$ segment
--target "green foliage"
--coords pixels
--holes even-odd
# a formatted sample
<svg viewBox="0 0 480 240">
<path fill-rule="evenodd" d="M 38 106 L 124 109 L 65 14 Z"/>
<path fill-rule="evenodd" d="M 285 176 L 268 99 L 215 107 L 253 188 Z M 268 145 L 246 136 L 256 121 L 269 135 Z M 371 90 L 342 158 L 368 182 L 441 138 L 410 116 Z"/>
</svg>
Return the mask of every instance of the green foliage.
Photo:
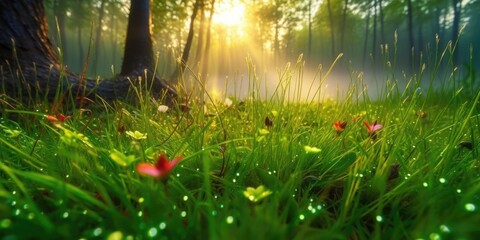
<svg viewBox="0 0 480 240">
<path fill-rule="evenodd" d="M 480 97 L 479 89 L 468 89 L 463 85 L 470 81 L 457 81 L 456 67 L 441 89 L 423 81 L 432 81 L 436 76 L 421 77 L 425 68 L 403 83 L 390 72 L 386 73 L 387 84 L 379 85 L 378 98 L 372 99 L 363 84 L 362 74 L 353 74 L 343 100 L 323 99 L 323 75 L 317 89 L 312 89 L 306 96 L 301 94 L 302 62 L 300 57 L 294 69 L 289 66 L 280 75 L 279 84 L 269 99 L 260 99 L 260 88 L 254 72 L 249 80 L 252 87 L 247 98 L 214 99 L 206 92 L 205 102 L 191 100 L 188 106 L 173 106 L 166 108 L 146 95 L 139 94 L 137 106 L 122 102 L 91 104 L 92 110 L 70 108 L 67 115 L 43 115 L 50 106 L 39 100 L 36 105 L 15 109 L 6 107 L 0 120 L 0 234 L 9 238 L 56 238 L 60 239 L 101 238 L 115 239 L 124 238 L 222 239 L 234 237 L 249 239 L 292 239 L 297 238 L 358 239 L 475 238 L 478 234 L 480 181 L 478 148 L 480 116 L 478 104 Z M 172 170 L 163 179 L 141 176 L 137 171 L 138 164 L 166 162 L 156 161 L 159 152 L 171 159 L 184 155 L 183 160 L 167 165 L 154 165 L 155 171 Z M 334 122 L 343 123 L 341 132 L 334 127 Z M 145 175 L 153 168 L 143 167 Z M 370 125 L 370 131 L 364 126 L 363 120 Z M 383 126 L 374 128 L 373 122 Z"/>
</svg>

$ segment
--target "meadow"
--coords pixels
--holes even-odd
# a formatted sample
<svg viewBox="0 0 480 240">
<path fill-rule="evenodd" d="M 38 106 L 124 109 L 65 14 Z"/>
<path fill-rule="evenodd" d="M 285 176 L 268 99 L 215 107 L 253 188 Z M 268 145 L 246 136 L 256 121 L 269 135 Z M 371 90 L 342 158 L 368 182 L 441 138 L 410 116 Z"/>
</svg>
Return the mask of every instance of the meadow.
<svg viewBox="0 0 480 240">
<path fill-rule="evenodd" d="M 182 93 L 189 101 L 167 106 L 142 91 L 132 92 L 138 100 L 135 104 L 124 101 L 98 102 L 81 108 L 37 101 L 25 106 L 3 95 L 0 123 L 0 232 L 2 239 L 321 239 L 476 239 L 479 235 L 480 175 L 478 149 L 480 115 L 478 103 L 480 93 L 475 84 L 474 72 L 457 67 L 449 61 L 446 49 L 432 64 L 421 65 L 418 71 L 401 77 L 387 64 L 376 98 L 372 99 L 361 72 L 352 72 L 344 97 L 335 100 L 323 98 L 322 85 L 310 91 L 306 99 L 299 90 L 302 83 L 302 60 L 279 71 L 279 83 L 268 98 L 260 97 L 259 79 L 253 67 L 249 68 L 249 94 L 244 99 L 223 95 L 214 98 L 200 87 L 195 94 Z M 319 69 L 317 80 L 321 82 L 328 77 L 330 69 Z"/>
</svg>

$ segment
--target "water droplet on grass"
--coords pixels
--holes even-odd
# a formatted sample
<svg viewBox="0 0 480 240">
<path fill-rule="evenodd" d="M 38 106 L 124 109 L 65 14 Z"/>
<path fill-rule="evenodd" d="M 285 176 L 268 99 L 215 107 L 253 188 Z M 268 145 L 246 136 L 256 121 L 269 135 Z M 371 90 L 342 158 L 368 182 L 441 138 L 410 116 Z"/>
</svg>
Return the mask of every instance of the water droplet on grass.
<svg viewBox="0 0 480 240">
<path fill-rule="evenodd" d="M 103 231 L 102 228 L 95 228 L 93 231 L 93 235 L 97 237 L 101 235 Z"/>
<path fill-rule="evenodd" d="M 226 219 L 227 224 L 231 224 L 235 221 L 234 220 L 233 216 L 228 216 Z"/>
<path fill-rule="evenodd" d="M 68 212 L 64 212 L 62 216 L 64 218 L 68 218 L 69 214 Z"/>
<path fill-rule="evenodd" d="M 182 211 L 181 213 L 181 217 L 186 217 L 187 214 L 186 211 Z"/>
<path fill-rule="evenodd" d="M 302 214 L 301 215 L 300 213 L 299 218 L 302 222 L 305 218 L 306 217 Z"/>
<path fill-rule="evenodd" d="M 166 227 L 166 223 L 165 222 L 161 222 L 159 225 L 159 229 L 162 230 L 164 230 Z"/>
<path fill-rule="evenodd" d="M 142 197 L 138 199 L 138 203 L 140 203 L 140 204 L 144 202 L 144 198 Z"/>
<path fill-rule="evenodd" d="M 428 183 L 427 182 L 423 182 L 423 186 L 426 187 L 428 187 Z"/>
<path fill-rule="evenodd" d="M 457 193 L 461 193 L 463 191 L 461 189 L 457 189 L 456 191 Z"/>
<path fill-rule="evenodd" d="M 35 215 L 34 213 L 29 213 L 27 217 L 29 220 L 30 220 L 34 219 Z"/>
<path fill-rule="evenodd" d="M 445 225 L 441 225 L 440 228 L 441 231 L 445 233 L 449 233 L 450 231 L 449 227 Z"/>
<path fill-rule="evenodd" d="M 187 201 L 188 200 L 188 196 L 186 194 L 183 198 L 183 201 Z"/>
<path fill-rule="evenodd" d="M 376 221 L 378 222 L 382 222 L 383 221 L 383 217 L 379 215 L 376 216 Z"/>
<path fill-rule="evenodd" d="M 148 231 L 148 235 L 151 239 L 152 238 L 156 236 L 158 232 L 156 228 L 153 227 L 149 229 Z"/>
<path fill-rule="evenodd" d="M 440 177 L 439 182 L 443 184 L 444 183 L 447 181 L 443 178 L 441 178 Z"/>
<path fill-rule="evenodd" d="M 20 216 L 21 210 L 20 209 L 16 209 L 14 213 L 14 215 L 18 216 L 19 214 Z"/>
<path fill-rule="evenodd" d="M 474 204 L 470 203 L 466 203 L 468 204 L 465 204 L 465 210 L 471 212 L 475 211 L 476 208 Z"/>
<path fill-rule="evenodd" d="M 440 240 L 441 238 L 441 236 L 437 233 L 431 233 L 429 236 L 430 240 Z"/>
<path fill-rule="evenodd" d="M 143 212 L 141 211 L 138 212 L 138 217 L 142 217 L 143 216 Z"/>
</svg>

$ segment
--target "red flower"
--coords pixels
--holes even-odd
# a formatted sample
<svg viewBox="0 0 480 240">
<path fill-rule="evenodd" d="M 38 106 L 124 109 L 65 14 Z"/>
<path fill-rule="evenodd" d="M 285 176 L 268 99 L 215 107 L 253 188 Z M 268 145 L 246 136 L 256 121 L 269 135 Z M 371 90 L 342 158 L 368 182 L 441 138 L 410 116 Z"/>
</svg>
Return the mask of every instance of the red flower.
<svg viewBox="0 0 480 240">
<path fill-rule="evenodd" d="M 417 116 L 421 118 L 426 118 L 427 116 L 427 112 L 423 111 L 424 110 L 420 110 L 418 111 L 417 112 Z"/>
<path fill-rule="evenodd" d="M 46 118 L 49 121 L 55 123 L 59 123 L 64 122 L 70 119 L 72 117 L 70 116 L 66 116 L 60 113 L 59 115 L 58 113 L 56 117 L 51 115 L 47 115 Z"/>
<path fill-rule="evenodd" d="M 155 164 L 147 163 L 139 163 L 136 167 L 137 172 L 141 174 L 142 175 L 149 176 L 157 179 L 164 180 L 168 179 L 168 177 L 171 172 L 175 167 L 183 158 L 183 156 L 179 156 L 175 158 L 170 161 L 164 154 L 160 154 Z"/>
<path fill-rule="evenodd" d="M 333 125 L 337 133 L 337 135 L 338 135 L 345 130 L 345 128 L 347 125 L 347 121 L 342 121 L 344 122 L 338 121 L 337 121 L 333 123 Z"/>
<path fill-rule="evenodd" d="M 368 122 L 364 121 L 363 122 L 363 123 L 367 129 L 367 132 L 370 134 L 372 134 L 381 129 L 383 126 L 379 124 L 377 124 L 377 120 L 374 120 L 372 124 L 370 125 Z"/>
</svg>

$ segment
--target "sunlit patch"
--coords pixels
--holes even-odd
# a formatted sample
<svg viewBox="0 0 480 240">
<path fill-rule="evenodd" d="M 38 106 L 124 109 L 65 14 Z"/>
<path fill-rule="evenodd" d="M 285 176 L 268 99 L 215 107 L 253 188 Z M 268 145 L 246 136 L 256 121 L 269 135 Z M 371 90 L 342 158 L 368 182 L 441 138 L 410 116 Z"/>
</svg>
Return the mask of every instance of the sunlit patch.
<svg viewBox="0 0 480 240">
<path fill-rule="evenodd" d="M 233 3 L 230 1 L 222 1 L 216 6 L 216 10 L 212 20 L 214 25 L 222 25 L 226 27 L 233 27 L 242 28 L 245 21 L 245 5 L 239 2 Z"/>
</svg>

